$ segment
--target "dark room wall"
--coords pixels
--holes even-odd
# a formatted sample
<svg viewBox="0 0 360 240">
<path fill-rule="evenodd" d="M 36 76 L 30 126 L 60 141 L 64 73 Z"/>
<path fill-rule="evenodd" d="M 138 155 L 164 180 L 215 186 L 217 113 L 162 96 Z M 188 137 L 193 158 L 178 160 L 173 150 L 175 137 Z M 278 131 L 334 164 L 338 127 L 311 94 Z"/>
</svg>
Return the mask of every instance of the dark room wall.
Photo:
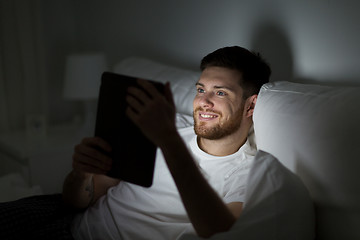
<svg viewBox="0 0 360 240">
<path fill-rule="evenodd" d="M 45 32 L 47 48 L 47 63 L 49 87 L 49 113 L 51 122 L 59 122 L 67 120 L 81 108 L 78 104 L 64 101 L 61 94 L 65 56 L 74 52 L 93 51 L 101 51 L 106 54 L 110 67 L 123 58 L 134 55 L 147 57 L 163 62 L 197 70 L 199 62 L 204 55 L 220 47 L 231 45 L 240 45 L 256 51 L 260 51 L 270 63 L 273 69 L 272 81 L 285 80 L 303 82 L 360 85 L 360 35 L 357 24 L 360 20 L 360 16 L 357 12 L 360 7 L 360 2 L 353 0 L 335 0 L 299 1 L 277 0 L 272 1 L 262 0 L 230 0 L 220 1 L 210 0 L 184 1 L 166 0 L 143 1 L 139 0 L 65 0 L 61 1 L 43 1 Z"/>
</svg>

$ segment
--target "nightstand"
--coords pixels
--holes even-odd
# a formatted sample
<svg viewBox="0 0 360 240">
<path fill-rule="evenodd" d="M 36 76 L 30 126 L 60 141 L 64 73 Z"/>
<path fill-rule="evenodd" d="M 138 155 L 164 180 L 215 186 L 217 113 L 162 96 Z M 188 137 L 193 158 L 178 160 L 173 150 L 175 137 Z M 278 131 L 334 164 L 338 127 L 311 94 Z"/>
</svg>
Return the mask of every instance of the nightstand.
<svg viewBox="0 0 360 240">
<path fill-rule="evenodd" d="M 39 185 L 45 194 L 58 193 L 62 191 L 63 182 L 67 174 L 71 171 L 72 157 L 74 146 L 79 143 L 84 136 L 81 137 L 79 129 L 82 128 L 78 125 L 69 124 L 69 125 L 50 126 L 44 139 L 36 141 L 31 141 L 27 136 L 26 131 L 19 131 L 8 134 L 4 134 L 0 135 L 0 152 L 4 154 L 14 161 L 17 161 L 27 167 L 30 185 Z"/>
</svg>

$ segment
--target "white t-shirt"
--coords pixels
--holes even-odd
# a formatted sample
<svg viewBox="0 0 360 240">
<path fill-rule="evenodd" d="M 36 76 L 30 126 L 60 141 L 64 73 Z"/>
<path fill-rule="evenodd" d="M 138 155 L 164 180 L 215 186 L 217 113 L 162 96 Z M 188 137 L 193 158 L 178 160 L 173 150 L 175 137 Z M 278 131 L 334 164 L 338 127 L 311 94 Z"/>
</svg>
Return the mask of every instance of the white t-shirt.
<svg viewBox="0 0 360 240">
<path fill-rule="evenodd" d="M 75 239 L 81 240 L 116 239 L 129 239 L 133 240 L 150 239 L 159 240 L 163 239 L 170 240 L 179 238 L 183 233 L 195 233 L 187 215 L 174 182 L 161 152 L 158 148 L 156 159 L 153 184 L 150 188 L 146 188 L 122 181 L 116 186 L 109 189 L 107 195 L 100 198 L 96 204 L 77 216 L 74 221 L 72 230 Z M 210 184 L 226 203 L 235 202 L 243 202 L 244 198 L 247 176 L 253 159 L 256 153 L 256 149 L 252 148 L 248 141 L 240 148 L 238 152 L 228 156 L 220 157 L 213 156 L 204 152 L 198 147 L 195 133 L 192 126 L 186 128 L 180 129 L 179 132 L 199 166 L 202 172 Z"/>
</svg>

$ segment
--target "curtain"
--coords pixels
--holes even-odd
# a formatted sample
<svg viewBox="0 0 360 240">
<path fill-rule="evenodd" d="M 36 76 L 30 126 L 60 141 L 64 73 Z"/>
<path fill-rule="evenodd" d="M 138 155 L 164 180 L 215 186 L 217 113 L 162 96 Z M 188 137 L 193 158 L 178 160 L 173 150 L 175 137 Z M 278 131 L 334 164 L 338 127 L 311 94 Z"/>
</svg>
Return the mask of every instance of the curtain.
<svg viewBox="0 0 360 240">
<path fill-rule="evenodd" d="M 46 92 L 46 87 L 43 34 L 42 29 L 42 17 L 41 0 L 0 0 L 0 115 L 0 133 L 10 132 L 20 129 L 25 128 L 26 116 L 30 114 L 42 114 L 46 116 L 47 109 Z"/>
</svg>

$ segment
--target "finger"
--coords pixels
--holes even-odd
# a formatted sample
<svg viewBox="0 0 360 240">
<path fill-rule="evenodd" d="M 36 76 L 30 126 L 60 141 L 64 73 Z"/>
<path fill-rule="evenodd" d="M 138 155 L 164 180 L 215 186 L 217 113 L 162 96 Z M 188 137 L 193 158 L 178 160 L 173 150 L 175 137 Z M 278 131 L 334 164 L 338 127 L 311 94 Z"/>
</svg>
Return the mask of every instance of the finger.
<svg viewBox="0 0 360 240">
<path fill-rule="evenodd" d="M 99 137 L 91 137 L 87 138 L 84 138 L 81 143 L 82 144 L 94 147 L 96 147 L 105 151 L 106 152 L 111 152 L 112 150 L 112 148 L 110 144 L 101 138 Z"/>
<path fill-rule="evenodd" d="M 90 166 L 97 169 L 104 171 L 108 171 L 111 169 L 111 165 L 107 164 L 103 161 L 78 153 L 74 153 L 73 158 L 73 163 L 81 164 Z"/>
<path fill-rule="evenodd" d="M 72 166 L 74 170 L 75 170 L 88 173 L 99 174 L 105 175 L 107 172 L 107 171 L 99 169 L 87 164 L 85 164 L 78 162 L 73 162 Z"/>
<path fill-rule="evenodd" d="M 162 96 L 162 95 L 152 83 L 146 80 L 140 79 L 137 80 L 138 85 L 142 87 L 142 88 L 146 90 L 146 91 L 152 99 L 153 98 L 157 97 Z"/>
<path fill-rule="evenodd" d="M 126 114 L 129 119 L 136 124 L 137 124 L 138 118 L 138 114 L 132 107 L 128 107 L 126 110 Z"/>
<path fill-rule="evenodd" d="M 129 107 L 130 107 L 134 110 L 138 112 L 140 112 L 140 111 L 144 106 L 144 104 L 138 100 L 138 99 L 131 95 L 127 95 L 126 97 L 126 101 Z"/>
<path fill-rule="evenodd" d="M 108 164 L 103 161 L 91 157 L 80 153 L 79 152 L 75 152 L 73 155 L 73 167 L 74 169 L 83 170 L 84 167 L 91 168 L 92 168 L 91 172 L 94 173 L 98 171 L 105 172 L 109 171 L 111 169 L 111 165 Z"/>
<path fill-rule="evenodd" d="M 127 90 L 128 95 L 135 97 L 141 104 L 143 104 L 147 103 L 150 99 L 149 95 L 147 94 L 146 94 L 145 90 L 135 87 L 129 87 Z"/>
<path fill-rule="evenodd" d="M 75 154 L 79 154 L 76 156 L 85 156 L 93 160 L 93 161 L 100 162 L 100 166 L 101 165 L 103 164 L 111 167 L 112 163 L 112 159 L 107 154 L 93 146 L 84 144 L 80 144 L 75 147 L 74 155 Z"/>
</svg>

